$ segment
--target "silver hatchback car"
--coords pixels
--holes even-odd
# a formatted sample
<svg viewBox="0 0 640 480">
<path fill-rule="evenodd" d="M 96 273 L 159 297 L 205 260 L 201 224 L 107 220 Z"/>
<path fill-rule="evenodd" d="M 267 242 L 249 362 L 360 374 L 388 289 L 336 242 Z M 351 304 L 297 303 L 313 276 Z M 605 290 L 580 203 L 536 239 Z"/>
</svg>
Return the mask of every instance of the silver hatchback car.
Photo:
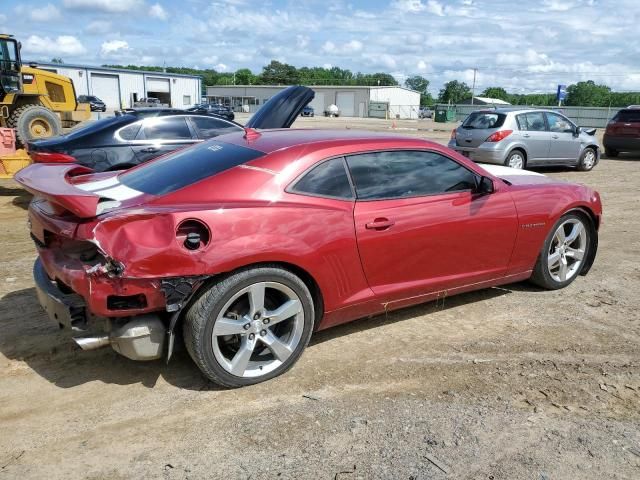
<svg viewBox="0 0 640 480">
<path fill-rule="evenodd" d="M 514 168 L 520 168 L 539 166 L 572 166 L 584 171 L 591 170 L 599 161 L 601 148 L 595 135 L 595 129 L 587 129 L 577 126 L 567 118 L 558 112 L 550 110 L 519 108 L 498 108 L 500 109 L 482 110 L 471 113 L 452 133 L 449 147 L 477 162 L 505 165 Z"/>
</svg>

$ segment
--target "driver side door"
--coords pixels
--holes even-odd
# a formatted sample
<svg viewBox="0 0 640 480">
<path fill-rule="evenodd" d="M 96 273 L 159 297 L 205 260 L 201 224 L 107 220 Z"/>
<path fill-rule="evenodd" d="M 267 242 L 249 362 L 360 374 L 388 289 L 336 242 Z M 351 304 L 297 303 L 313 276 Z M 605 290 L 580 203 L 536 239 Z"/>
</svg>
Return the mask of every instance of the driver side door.
<svg viewBox="0 0 640 480">
<path fill-rule="evenodd" d="M 357 194 L 354 216 L 357 241 L 362 264 L 370 288 L 385 301 L 404 301 L 408 303 L 419 303 L 405 300 L 503 277 L 507 270 L 517 231 L 517 215 L 513 201 L 508 191 L 496 183 L 494 193 L 481 195 L 475 192 L 479 176 L 456 161 L 437 152 L 425 151 L 393 150 L 347 156 L 347 162 Z"/>
</svg>

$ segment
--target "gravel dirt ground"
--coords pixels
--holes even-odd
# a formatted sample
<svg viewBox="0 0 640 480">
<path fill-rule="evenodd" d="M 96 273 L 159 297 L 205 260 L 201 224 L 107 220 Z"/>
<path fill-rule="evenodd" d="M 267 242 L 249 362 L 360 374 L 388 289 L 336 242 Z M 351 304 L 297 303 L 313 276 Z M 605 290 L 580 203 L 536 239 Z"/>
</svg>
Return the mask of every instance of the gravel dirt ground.
<svg viewBox="0 0 640 480">
<path fill-rule="evenodd" d="M 590 185 L 601 191 L 605 212 L 598 257 L 590 274 L 561 291 L 541 291 L 525 283 L 479 291 L 355 322 L 316 334 L 299 363 L 288 374 L 263 384 L 238 390 L 221 390 L 207 383 L 183 350 L 170 362 L 133 363 L 108 349 L 79 353 L 64 333 L 48 322 L 37 302 L 30 271 L 36 254 L 25 224 L 29 196 L 11 180 L 0 180 L 0 479 L 238 478 L 329 479 L 385 478 L 402 479 L 640 479 L 640 227 L 640 158 L 624 157 L 617 160 L 604 160 L 590 173 L 556 169 L 545 174 Z M 390 121 L 316 118 L 299 120 L 295 125 L 389 130 Z M 432 131 L 432 121 L 400 121 L 396 131 L 446 142 L 449 132 Z"/>
</svg>

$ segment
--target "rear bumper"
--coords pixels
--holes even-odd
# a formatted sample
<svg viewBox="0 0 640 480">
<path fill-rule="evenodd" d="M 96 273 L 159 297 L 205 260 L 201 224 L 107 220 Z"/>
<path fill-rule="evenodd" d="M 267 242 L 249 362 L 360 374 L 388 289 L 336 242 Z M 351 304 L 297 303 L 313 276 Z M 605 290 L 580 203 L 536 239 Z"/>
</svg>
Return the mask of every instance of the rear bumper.
<svg viewBox="0 0 640 480">
<path fill-rule="evenodd" d="M 613 136 L 605 134 L 603 137 L 603 143 L 605 148 L 617 150 L 622 151 L 640 151 L 640 137 L 621 137 Z"/>
<path fill-rule="evenodd" d="M 74 293 L 66 294 L 61 291 L 57 286 L 48 276 L 39 257 L 34 264 L 33 273 L 37 296 L 40 304 L 48 315 L 51 321 L 60 326 L 68 328 L 76 327 L 80 327 L 86 323 L 86 305 L 83 298 L 79 295 Z"/>
<path fill-rule="evenodd" d="M 484 144 L 477 147 L 465 147 L 459 146 L 455 140 L 451 140 L 448 145 L 448 147 L 467 157 L 476 162 L 503 165 L 504 163 L 507 151 L 500 148 L 496 148 L 497 144 Z M 489 145 L 489 147 L 484 146 Z"/>
<path fill-rule="evenodd" d="M 71 325 L 76 317 L 72 314 L 68 319 L 64 312 L 73 306 L 79 308 L 81 304 L 85 310 L 84 314 L 102 317 L 125 317 L 165 310 L 167 301 L 159 280 L 118 277 L 111 277 L 104 273 L 97 271 L 91 272 L 91 266 L 65 256 L 53 249 L 39 248 L 39 257 L 34 268 L 34 278 L 39 291 L 38 296 L 43 307 L 52 317 L 52 312 L 61 314 L 65 321 L 57 322 L 64 325 Z M 58 311 L 56 304 L 65 306 L 62 310 Z M 52 320 L 57 321 L 54 314 Z"/>
</svg>

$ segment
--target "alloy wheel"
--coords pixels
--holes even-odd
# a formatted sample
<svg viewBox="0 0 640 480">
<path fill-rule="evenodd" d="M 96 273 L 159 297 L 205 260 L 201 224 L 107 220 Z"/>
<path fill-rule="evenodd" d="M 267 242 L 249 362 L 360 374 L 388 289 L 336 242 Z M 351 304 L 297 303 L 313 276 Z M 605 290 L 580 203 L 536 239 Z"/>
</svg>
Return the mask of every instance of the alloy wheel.
<svg viewBox="0 0 640 480">
<path fill-rule="evenodd" d="M 304 311 L 301 300 L 292 289 L 278 282 L 258 282 L 241 289 L 231 297 L 220 311 L 212 329 L 212 347 L 215 358 L 225 371 L 237 377 L 260 377 L 280 367 L 293 353 L 301 341 L 305 320 Z"/>
<path fill-rule="evenodd" d="M 554 280 L 558 282 L 565 282 L 571 279 L 579 272 L 583 262 L 587 246 L 587 233 L 584 225 L 578 218 L 570 218 L 558 226 L 551 242 L 547 258 L 547 266 L 549 273 Z"/>
<path fill-rule="evenodd" d="M 596 157 L 594 150 L 589 149 L 585 152 L 582 163 L 582 167 L 586 170 L 590 170 L 594 166 Z"/>
</svg>

